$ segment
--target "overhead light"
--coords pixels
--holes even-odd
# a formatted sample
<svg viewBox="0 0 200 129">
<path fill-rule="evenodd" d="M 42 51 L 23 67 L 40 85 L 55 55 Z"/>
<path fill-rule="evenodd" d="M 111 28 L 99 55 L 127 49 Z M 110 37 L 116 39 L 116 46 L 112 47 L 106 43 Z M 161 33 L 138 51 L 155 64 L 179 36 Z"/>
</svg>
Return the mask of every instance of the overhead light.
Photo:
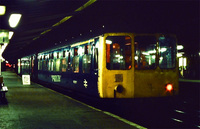
<svg viewBox="0 0 200 129">
<path fill-rule="evenodd" d="M 0 42 L 1 44 L 8 43 L 9 43 L 9 31 L 8 30 L 0 29 Z"/>
<path fill-rule="evenodd" d="M 0 5 L 0 15 L 4 15 L 6 11 L 6 6 L 2 5 Z"/>
<path fill-rule="evenodd" d="M 9 18 L 9 23 L 10 27 L 15 28 L 18 24 L 21 18 L 21 14 L 11 14 Z"/>
<path fill-rule="evenodd" d="M 182 50 L 184 48 L 183 45 L 177 45 L 177 50 Z"/>
<path fill-rule="evenodd" d="M 9 41 L 11 39 L 14 33 L 13 31 L 9 31 Z"/>
</svg>

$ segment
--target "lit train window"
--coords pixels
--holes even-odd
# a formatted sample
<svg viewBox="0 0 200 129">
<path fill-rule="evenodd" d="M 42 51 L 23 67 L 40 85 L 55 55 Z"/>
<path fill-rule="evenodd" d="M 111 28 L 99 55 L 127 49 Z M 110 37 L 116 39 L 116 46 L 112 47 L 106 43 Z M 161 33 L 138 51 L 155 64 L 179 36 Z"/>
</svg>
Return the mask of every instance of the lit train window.
<svg viewBox="0 0 200 129">
<path fill-rule="evenodd" d="M 84 54 L 82 58 L 82 72 L 85 73 L 90 73 L 91 63 L 91 54 L 90 56 L 91 50 L 91 45 L 88 45 L 84 46 L 85 51 L 84 49 Z"/>
<path fill-rule="evenodd" d="M 73 72 L 75 73 L 79 73 L 79 59 L 78 52 L 78 48 L 74 48 L 74 52 L 73 63 Z"/>
<path fill-rule="evenodd" d="M 134 44 L 135 48 L 135 55 L 134 60 L 135 58 L 134 64 L 136 69 L 154 69 L 156 66 L 156 37 L 154 36 L 137 36 L 133 39 L 135 40 Z"/>
<path fill-rule="evenodd" d="M 60 64 L 60 59 L 56 59 L 55 62 L 55 70 L 56 72 L 60 72 L 60 66 L 61 62 Z"/>
<path fill-rule="evenodd" d="M 165 68 L 174 68 L 176 63 L 176 39 L 172 37 L 159 37 L 159 56 L 160 54 L 159 59 L 159 67 L 164 69 Z"/>
<path fill-rule="evenodd" d="M 52 61 L 53 69 L 53 71 L 56 72 L 56 60 L 54 58 Z"/>
<path fill-rule="evenodd" d="M 78 48 L 74 48 L 74 56 L 77 56 L 78 54 Z"/>
<path fill-rule="evenodd" d="M 108 36 L 106 39 L 106 65 L 107 69 L 112 70 L 126 70 L 131 69 L 132 60 L 131 55 L 131 37 L 127 36 Z"/>
<path fill-rule="evenodd" d="M 66 58 L 63 58 L 61 61 L 61 70 L 62 72 L 66 72 L 67 70 L 68 65 L 67 62 Z"/>
<path fill-rule="evenodd" d="M 53 71 L 54 67 L 53 69 L 53 60 L 51 60 L 53 59 L 49 60 L 49 68 L 48 66 L 49 70 L 49 71 Z"/>
<path fill-rule="evenodd" d="M 90 73 L 91 63 L 91 55 L 85 55 L 81 58 L 83 58 L 82 65 L 83 74 L 84 73 Z"/>
<path fill-rule="evenodd" d="M 73 59 L 73 69 L 74 73 L 79 73 L 79 57 L 77 56 L 76 55 Z"/>
</svg>

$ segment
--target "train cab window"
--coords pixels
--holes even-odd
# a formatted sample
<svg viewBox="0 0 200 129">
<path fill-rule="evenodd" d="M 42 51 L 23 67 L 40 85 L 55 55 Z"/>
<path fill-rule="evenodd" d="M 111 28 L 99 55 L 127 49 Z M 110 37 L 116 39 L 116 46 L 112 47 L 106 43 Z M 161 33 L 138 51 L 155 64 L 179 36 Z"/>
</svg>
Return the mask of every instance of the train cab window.
<svg viewBox="0 0 200 129">
<path fill-rule="evenodd" d="M 82 58 L 82 72 L 85 73 L 90 73 L 91 63 L 91 53 L 90 55 L 91 49 L 91 45 L 87 45 L 83 48 L 85 48 L 84 54 Z"/>
<path fill-rule="evenodd" d="M 79 73 L 79 59 L 78 52 L 78 48 L 74 48 L 74 52 L 73 63 L 73 72 L 75 73 Z"/>
<path fill-rule="evenodd" d="M 106 39 L 106 65 L 107 69 L 112 70 L 126 70 L 131 69 L 132 60 L 131 55 L 131 37 L 127 36 L 108 36 Z"/>
<path fill-rule="evenodd" d="M 172 37 L 159 37 L 159 67 L 164 69 L 167 68 L 167 69 L 170 68 L 174 68 L 176 63 L 176 39 Z"/>
<path fill-rule="evenodd" d="M 135 40 L 134 44 L 135 48 L 135 58 L 134 56 L 135 62 L 134 60 L 135 69 L 154 69 L 156 66 L 156 37 L 154 36 L 137 36 L 134 38 Z"/>
</svg>

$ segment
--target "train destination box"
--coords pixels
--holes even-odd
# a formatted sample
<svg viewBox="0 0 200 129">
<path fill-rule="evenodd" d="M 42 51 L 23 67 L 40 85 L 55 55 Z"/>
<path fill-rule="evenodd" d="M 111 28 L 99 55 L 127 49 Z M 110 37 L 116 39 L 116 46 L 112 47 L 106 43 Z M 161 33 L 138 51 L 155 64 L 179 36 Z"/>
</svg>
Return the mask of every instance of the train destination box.
<svg viewBox="0 0 200 129">
<path fill-rule="evenodd" d="M 30 79 L 30 75 L 22 75 L 22 81 L 23 85 L 30 85 L 31 84 Z"/>
</svg>

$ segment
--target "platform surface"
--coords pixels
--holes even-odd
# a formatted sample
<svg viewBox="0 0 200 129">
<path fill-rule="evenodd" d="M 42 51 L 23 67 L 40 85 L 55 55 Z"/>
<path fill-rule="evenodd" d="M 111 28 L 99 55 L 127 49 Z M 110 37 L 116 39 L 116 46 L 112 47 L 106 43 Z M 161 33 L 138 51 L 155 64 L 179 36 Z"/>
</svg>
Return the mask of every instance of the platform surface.
<svg viewBox="0 0 200 129">
<path fill-rule="evenodd" d="M 54 91 L 35 83 L 31 82 L 31 85 L 22 85 L 22 78 L 18 76 L 12 71 L 6 71 L 2 73 L 5 85 L 8 87 L 8 91 L 6 94 L 6 102 L 0 102 L 0 129 L 145 129 L 141 126 L 116 116 L 107 112 L 90 107 L 90 106 L 66 96 Z"/>
</svg>

